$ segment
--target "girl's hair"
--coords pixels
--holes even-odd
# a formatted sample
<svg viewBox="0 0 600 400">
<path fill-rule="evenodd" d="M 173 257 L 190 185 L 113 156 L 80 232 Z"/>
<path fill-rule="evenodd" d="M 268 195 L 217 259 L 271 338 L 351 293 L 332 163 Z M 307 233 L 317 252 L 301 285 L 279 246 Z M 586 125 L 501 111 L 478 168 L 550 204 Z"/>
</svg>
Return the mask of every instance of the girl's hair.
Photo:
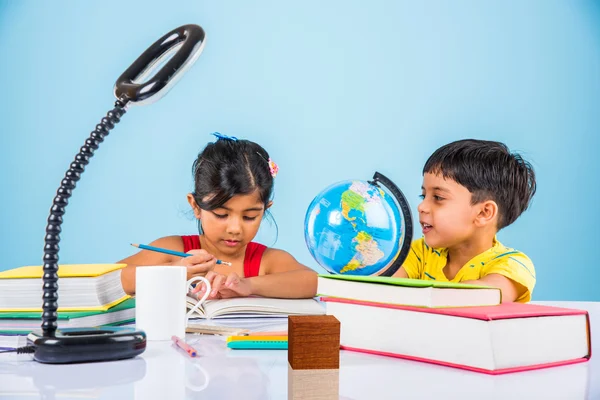
<svg viewBox="0 0 600 400">
<path fill-rule="evenodd" d="M 222 206 L 234 196 L 250 194 L 257 190 L 261 201 L 266 206 L 272 198 L 273 188 L 273 179 L 269 164 L 270 157 L 266 150 L 258 144 L 251 141 L 238 139 L 215 133 L 218 138 L 216 142 L 208 144 L 193 163 L 194 188 L 193 196 L 198 206 L 205 210 L 213 210 Z"/>
</svg>

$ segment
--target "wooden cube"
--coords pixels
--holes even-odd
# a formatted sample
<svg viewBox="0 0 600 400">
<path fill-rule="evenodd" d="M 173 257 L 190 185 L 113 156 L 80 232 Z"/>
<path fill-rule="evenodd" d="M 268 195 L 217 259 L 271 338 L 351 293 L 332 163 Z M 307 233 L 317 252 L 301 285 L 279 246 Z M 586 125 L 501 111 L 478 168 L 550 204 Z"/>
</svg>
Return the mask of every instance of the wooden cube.
<svg viewBox="0 0 600 400">
<path fill-rule="evenodd" d="M 292 369 L 339 369 L 340 342 L 340 323 L 334 316 L 328 315 L 320 316 L 288 316 L 288 360 Z"/>
</svg>

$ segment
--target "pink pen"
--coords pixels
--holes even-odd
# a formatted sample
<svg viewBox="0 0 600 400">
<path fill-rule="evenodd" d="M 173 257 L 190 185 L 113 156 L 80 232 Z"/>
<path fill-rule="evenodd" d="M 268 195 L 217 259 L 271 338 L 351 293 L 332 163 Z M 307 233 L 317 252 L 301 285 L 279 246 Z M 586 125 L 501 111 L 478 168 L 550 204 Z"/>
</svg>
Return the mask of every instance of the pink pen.
<svg viewBox="0 0 600 400">
<path fill-rule="evenodd" d="M 196 357 L 197 355 L 197 351 L 182 339 L 174 335 L 172 337 L 173 342 L 180 348 L 187 352 L 190 357 Z"/>
</svg>

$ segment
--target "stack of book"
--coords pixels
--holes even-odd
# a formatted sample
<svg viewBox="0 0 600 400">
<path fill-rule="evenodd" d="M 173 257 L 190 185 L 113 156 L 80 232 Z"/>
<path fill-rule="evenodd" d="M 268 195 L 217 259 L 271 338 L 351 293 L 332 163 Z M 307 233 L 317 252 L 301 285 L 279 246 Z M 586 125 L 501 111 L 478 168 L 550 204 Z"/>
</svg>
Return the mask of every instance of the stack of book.
<svg viewBox="0 0 600 400">
<path fill-rule="evenodd" d="M 491 374 L 500 374 L 584 362 L 591 358 L 591 338 L 588 311 L 521 303 L 502 303 L 500 289 L 465 284 L 396 278 L 331 275 L 319 275 L 317 293 L 326 304 L 326 314 L 335 316 L 341 323 L 340 343 L 342 349 L 415 360 Z"/>
<path fill-rule="evenodd" d="M 59 266 L 58 328 L 67 328 L 90 327 L 108 325 L 117 325 L 133 321 L 135 317 L 135 300 L 123 291 L 121 281 L 121 270 L 126 264 L 67 264 Z M 0 335 L 25 335 L 41 326 L 43 275 L 42 266 L 26 266 L 0 272 Z"/>
</svg>

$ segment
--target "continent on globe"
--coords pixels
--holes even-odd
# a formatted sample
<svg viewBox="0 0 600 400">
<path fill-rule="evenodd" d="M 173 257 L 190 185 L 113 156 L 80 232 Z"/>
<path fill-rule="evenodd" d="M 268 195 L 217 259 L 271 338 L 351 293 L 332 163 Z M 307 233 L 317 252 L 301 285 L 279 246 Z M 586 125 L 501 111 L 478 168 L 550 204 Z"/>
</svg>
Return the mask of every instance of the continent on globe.
<svg viewBox="0 0 600 400">
<path fill-rule="evenodd" d="M 353 243 L 356 243 L 355 250 L 357 252 L 350 262 L 340 270 L 340 273 L 344 273 L 349 271 L 353 271 L 358 269 L 377 264 L 385 255 L 383 251 L 379 249 L 377 242 L 367 233 L 361 230 L 353 240 Z"/>
<path fill-rule="evenodd" d="M 357 227 L 356 221 L 357 217 L 350 214 L 353 211 L 357 212 L 362 224 L 366 224 L 365 208 L 369 203 L 374 204 L 381 204 L 381 200 L 385 195 L 384 191 L 365 182 L 355 181 L 349 186 L 348 190 L 344 191 L 341 196 L 341 205 L 343 217 L 350 222 L 356 231 Z"/>
<path fill-rule="evenodd" d="M 362 196 L 351 189 L 351 188 L 342 193 L 341 199 L 341 203 L 342 213 L 343 217 L 351 223 L 354 229 L 356 229 L 356 225 L 355 221 L 357 217 L 351 217 L 350 214 L 351 211 L 357 211 L 362 214 L 364 220 L 364 205 L 366 201 Z"/>
<path fill-rule="evenodd" d="M 365 200 L 369 202 L 373 201 L 376 202 L 380 202 L 383 197 L 385 196 L 385 192 L 381 189 L 365 182 L 359 181 L 354 181 L 350 186 L 350 190 L 355 192 L 362 196 Z"/>
</svg>

